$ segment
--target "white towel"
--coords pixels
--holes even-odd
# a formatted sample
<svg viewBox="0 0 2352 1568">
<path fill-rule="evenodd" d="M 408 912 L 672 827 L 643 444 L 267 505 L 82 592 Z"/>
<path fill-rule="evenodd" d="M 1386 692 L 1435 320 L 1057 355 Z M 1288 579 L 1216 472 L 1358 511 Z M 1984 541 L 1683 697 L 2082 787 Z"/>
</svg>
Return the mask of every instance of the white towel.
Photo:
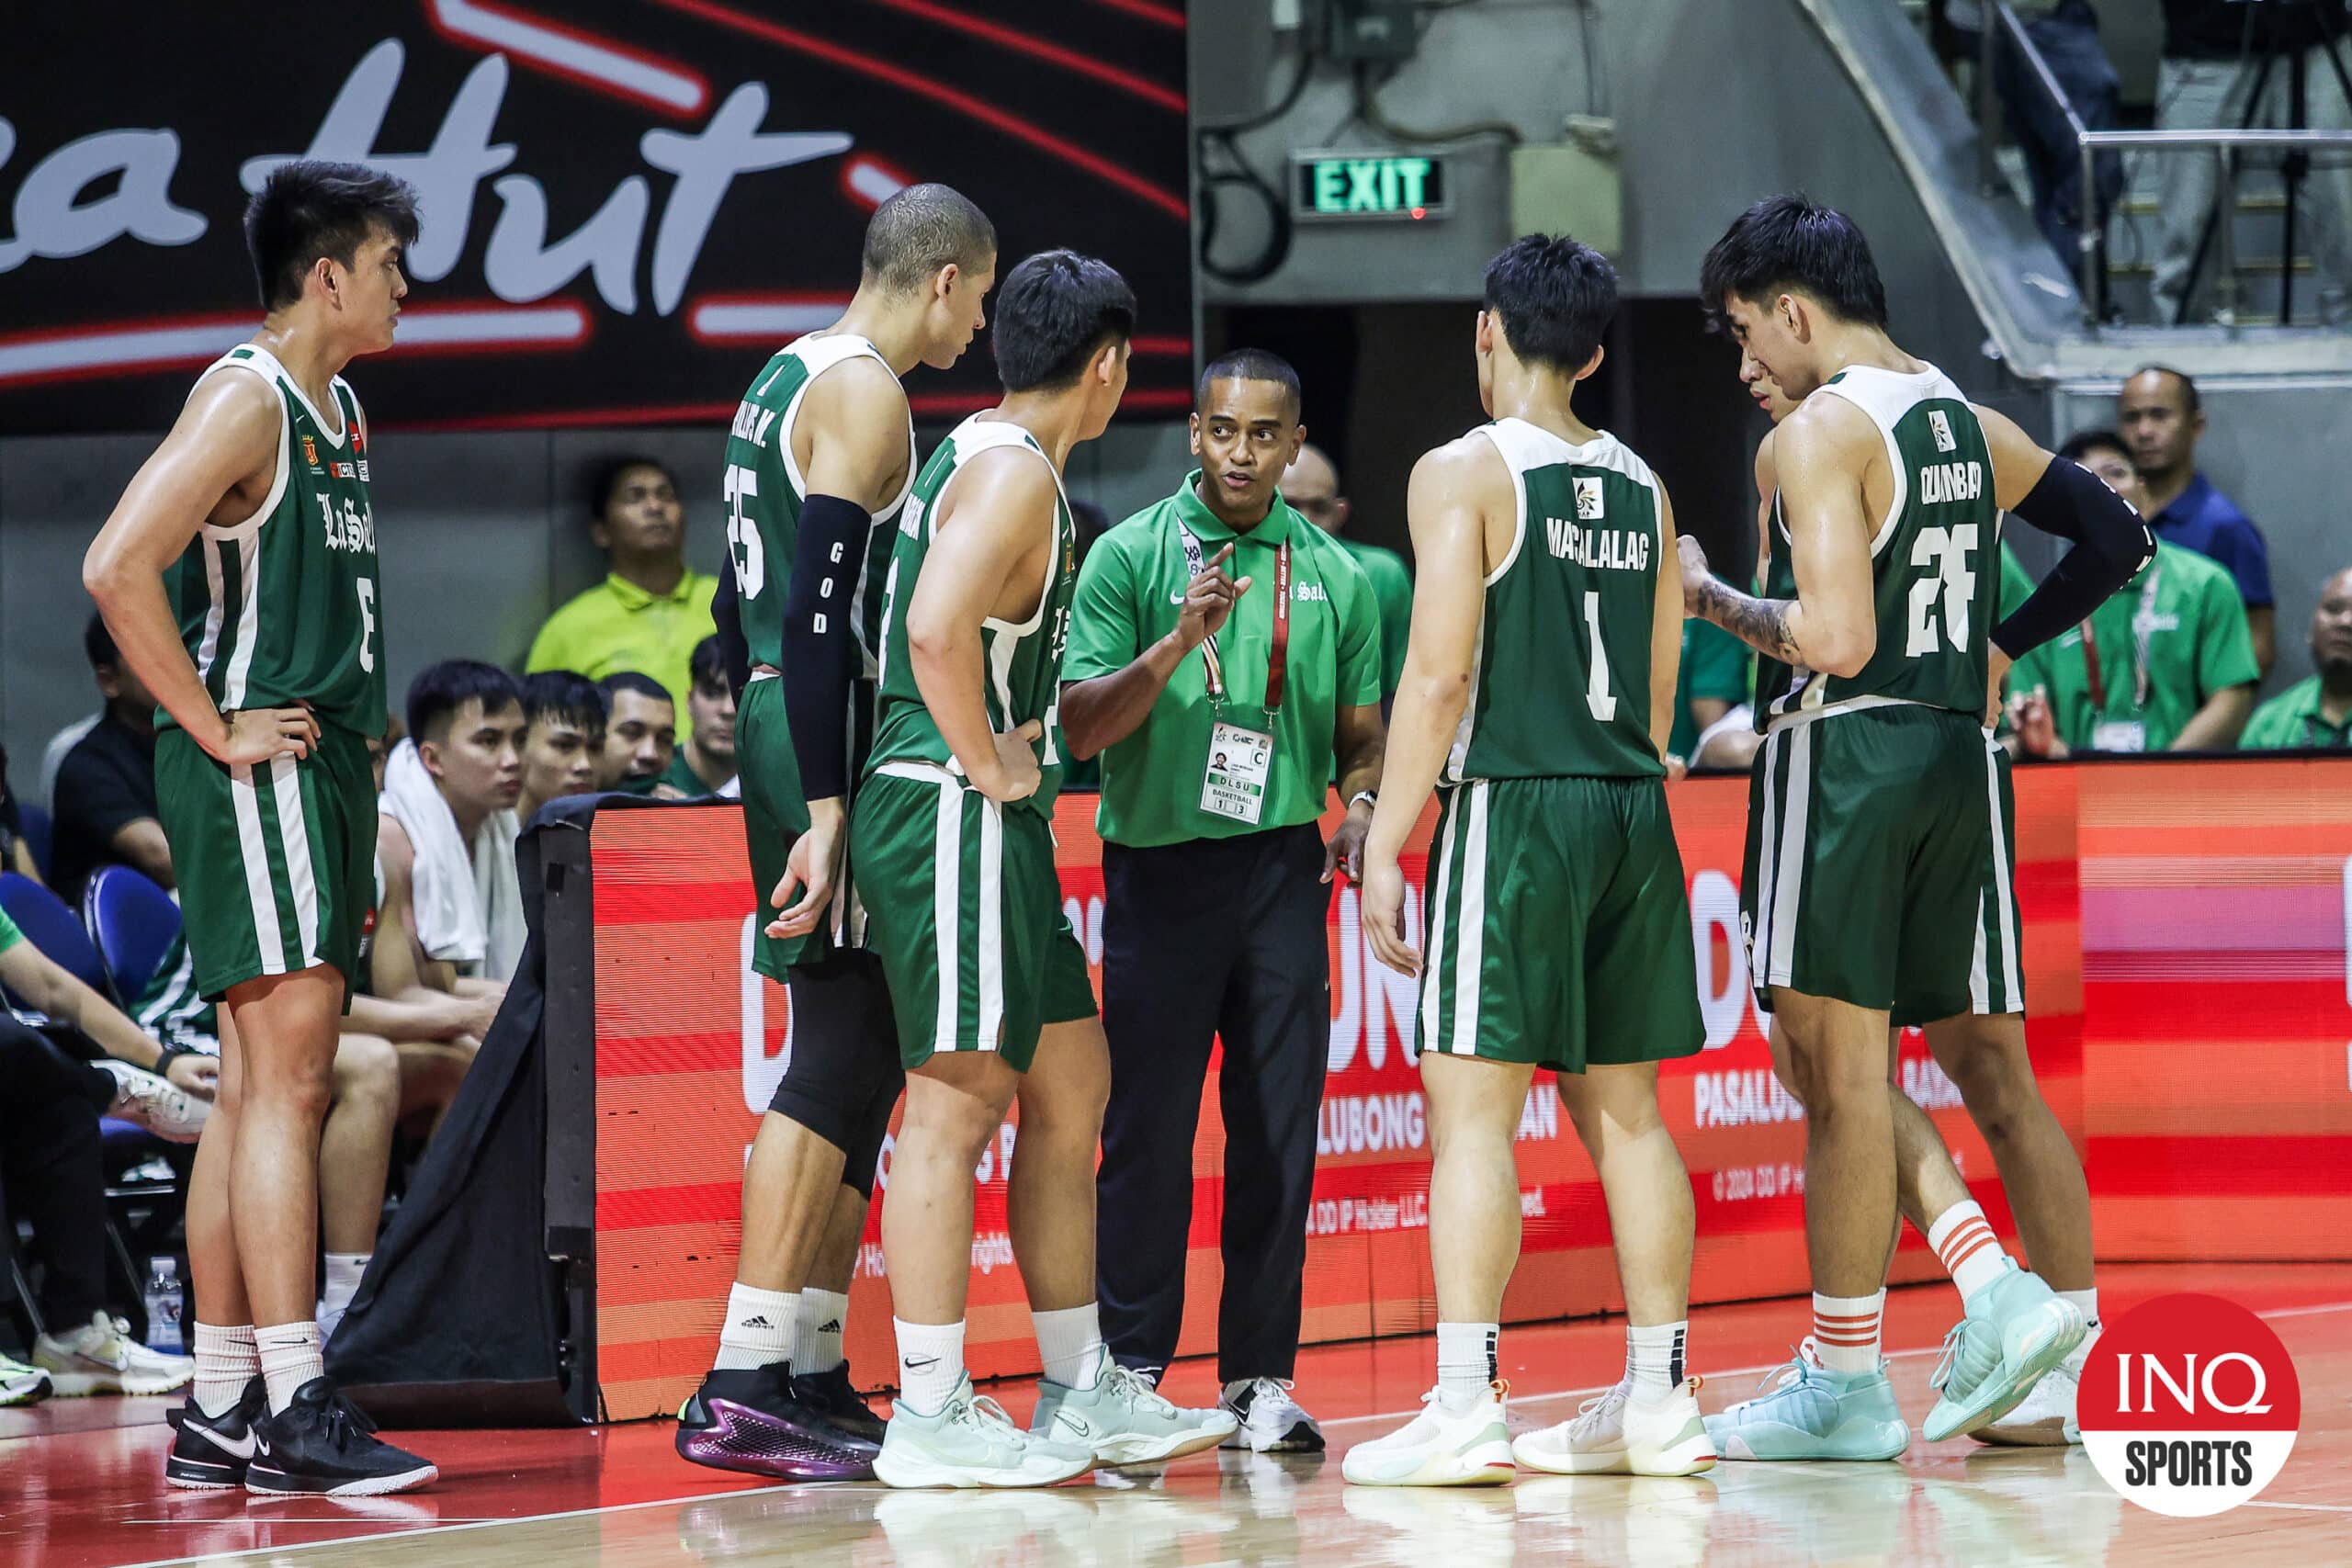
<svg viewBox="0 0 2352 1568">
<path fill-rule="evenodd" d="M 389 758 L 379 809 L 401 824 L 413 845 L 412 902 L 418 940 L 430 958 L 468 966 L 468 972 L 503 982 L 513 976 L 526 936 L 514 852 L 520 824 L 514 809 L 495 810 L 481 825 L 469 848 L 460 840 L 457 821 L 410 739 L 402 740 Z"/>
</svg>

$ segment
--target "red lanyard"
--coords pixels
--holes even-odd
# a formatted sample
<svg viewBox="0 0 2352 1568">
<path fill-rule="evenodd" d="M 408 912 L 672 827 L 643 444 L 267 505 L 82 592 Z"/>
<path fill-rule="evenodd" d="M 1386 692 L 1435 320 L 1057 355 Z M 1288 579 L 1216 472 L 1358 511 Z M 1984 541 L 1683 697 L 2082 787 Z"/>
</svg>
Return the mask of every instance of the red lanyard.
<svg viewBox="0 0 2352 1568">
<path fill-rule="evenodd" d="M 1284 693 L 1290 626 L 1291 598 L 1290 574 L 1291 548 L 1287 539 L 1278 547 L 1275 572 L 1275 599 L 1267 680 L 1265 706 L 1270 714 L 1279 712 Z"/>
<path fill-rule="evenodd" d="M 2106 705 L 2106 690 L 2092 621 L 2087 617 L 2081 625 L 2081 641 L 2093 713 L 2103 713 Z"/>
</svg>

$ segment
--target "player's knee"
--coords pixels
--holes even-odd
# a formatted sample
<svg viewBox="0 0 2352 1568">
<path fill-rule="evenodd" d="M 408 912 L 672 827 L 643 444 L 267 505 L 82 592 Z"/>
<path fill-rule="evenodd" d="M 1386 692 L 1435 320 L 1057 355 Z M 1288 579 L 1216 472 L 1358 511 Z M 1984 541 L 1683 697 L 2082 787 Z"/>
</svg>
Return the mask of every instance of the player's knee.
<svg viewBox="0 0 2352 1568">
<path fill-rule="evenodd" d="M 332 1077 L 335 1098 L 398 1101 L 400 1067 L 398 1050 L 387 1040 L 377 1036 L 353 1034 L 341 1037 L 334 1060 Z"/>
</svg>

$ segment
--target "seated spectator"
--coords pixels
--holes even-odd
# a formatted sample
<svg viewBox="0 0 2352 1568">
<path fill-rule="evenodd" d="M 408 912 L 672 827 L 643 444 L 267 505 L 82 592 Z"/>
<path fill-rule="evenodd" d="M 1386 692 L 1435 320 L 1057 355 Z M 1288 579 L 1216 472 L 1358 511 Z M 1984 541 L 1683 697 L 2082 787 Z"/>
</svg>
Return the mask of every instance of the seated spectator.
<svg viewBox="0 0 2352 1568">
<path fill-rule="evenodd" d="M 630 670 L 606 675 L 596 682 L 606 700 L 605 737 L 599 772 L 599 788 L 635 795 L 650 795 L 672 764 L 676 746 L 675 708 L 667 691 L 650 677 Z"/>
<path fill-rule="evenodd" d="M 25 838 L 18 805 L 9 784 L 7 774 L 7 756 L 5 748 L 0 748 L 0 871 L 12 871 L 37 882 L 45 881 L 33 857 L 31 847 Z"/>
<path fill-rule="evenodd" d="M 170 852 L 157 817 L 154 775 L 156 704 L 139 679 L 118 657 L 116 646 L 101 617 L 93 613 L 84 634 L 85 649 L 107 707 L 98 721 L 67 754 L 59 769 L 53 809 L 51 885 L 69 904 L 77 904 L 89 874 L 107 864 L 129 864 L 168 890 L 175 886 Z"/>
<path fill-rule="evenodd" d="M 37 799 L 54 813 L 56 779 L 66 756 L 104 716 L 102 710 L 68 724 L 53 734 L 44 744 Z"/>
<path fill-rule="evenodd" d="M 715 635 L 696 645 L 692 662 L 692 689 L 687 706 L 690 724 L 684 738 L 677 740 L 673 760 L 660 778 L 655 793 L 680 799 L 735 795 L 735 698 L 727 676 L 720 639 Z"/>
<path fill-rule="evenodd" d="M 2252 521 L 2195 467 L 2195 448 L 2207 425 L 2196 385 L 2187 375 L 2167 367 L 2151 366 L 2133 374 L 2124 384 L 2119 399 L 2119 421 L 2127 454 L 2145 490 L 2141 509 L 2156 538 L 2211 558 L 2228 570 L 2242 597 L 2259 672 L 2266 676 L 2275 662 L 2275 607 L 2264 536 Z"/>
<path fill-rule="evenodd" d="M 597 680 L 620 670 L 650 673 L 680 706 L 688 699 L 691 650 L 715 629 L 711 605 L 718 580 L 689 570 L 684 556 L 684 513 L 673 478 L 660 463 L 631 456 L 605 465 L 593 485 L 592 537 L 610 559 L 606 580 L 560 607 L 540 630 L 527 657 L 526 671 L 572 670 Z"/>
<path fill-rule="evenodd" d="M 1751 701 L 1755 660 L 1746 645 L 1710 623 L 1692 616 L 1684 620 L 1672 730 L 1667 747 L 1669 757 L 1681 759 L 1688 767 L 1736 768 L 1746 766 L 1755 749 Z"/>
<path fill-rule="evenodd" d="M 2352 568 L 2334 575 L 2324 586 L 2311 624 L 2310 649 L 2316 672 L 2263 705 L 2254 714 L 2239 741 L 2242 749 L 2352 748 Z"/>
<path fill-rule="evenodd" d="M 2154 558 L 2082 625 L 2019 659 L 2009 671 L 2008 717 L 2023 752 L 2037 757 L 2063 757 L 2075 750 L 2120 752 L 2217 750 L 2233 747 L 2252 710 L 2257 673 L 2244 612 L 2227 571 L 2202 556 L 2160 540 Z M 2119 437 L 2102 431 L 2077 435 L 2061 452 L 2100 476 L 2130 502 L 2138 497 L 2141 482 Z"/>
<path fill-rule="evenodd" d="M 1371 584 L 1380 615 L 1382 644 L 1382 702 L 1390 703 L 1401 676 L 1411 622 L 1412 580 L 1410 570 L 1398 553 L 1355 537 L 1345 532 L 1351 514 L 1351 502 L 1341 492 L 1335 466 L 1319 447 L 1306 444 L 1281 478 L 1280 491 L 1284 502 L 1339 541 L 1363 570 Z"/>
<path fill-rule="evenodd" d="M 541 806 L 554 799 L 597 790 L 606 723 L 604 694 L 594 682 L 571 671 L 547 671 L 528 676 L 520 683 L 526 728 L 522 750 L 522 783 L 515 811 L 520 821 L 527 826 Z"/>
<path fill-rule="evenodd" d="M 405 702 L 409 738 L 390 750 L 380 803 L 379 852 L 385 874 L 387 900 L 400 887 L 402 922 L 431 962 L 449 965 L 453 974 L 483 977 L 502 985 L 512 976 L 525 942 L 525 922 L 514 850 L 520 827 L 514 809 L 522 785 L 521 739 L 526 727 L 519 683 L 507 671 L 480 661 L 458 660 L 430 665 L 413 681 Z"/>
</svg>

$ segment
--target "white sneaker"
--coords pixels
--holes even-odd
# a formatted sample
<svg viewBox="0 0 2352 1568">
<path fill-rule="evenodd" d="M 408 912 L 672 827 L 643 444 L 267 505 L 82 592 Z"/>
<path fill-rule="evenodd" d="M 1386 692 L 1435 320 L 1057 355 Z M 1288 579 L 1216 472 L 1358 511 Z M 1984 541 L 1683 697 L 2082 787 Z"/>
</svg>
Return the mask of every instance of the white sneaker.
<svg viewBox="0 0 2352 1568">
<path fill-rule="evenodd" d="M 1507 1385 L 1497 1381 L 1460 1410 L 1450 1410 L 1439 1390 L 1425 1394 L 1423 1412 L 1396 1433 L 1355 1446 L 1343 1457 L 1342 1472 L 1346 1482 L 1362 1485 L 1427 1486 L 1508 1484 L 1516 1474 L 1506 1424 Z"/>
<path fill-rule="evenodd" d="M 1686 1476 L 1712 1467 L 1717 1459 L 1694 1395 L 1700 1382 L 1695 1377 L 1655 1403 L 1634 1402 L 1629 1381 L 1583 1403 L 1576 1418 L 1548 1428 L 1521 1434 L 1511 1445 L 1518 1464 L 1555 1473 L 1624 1473 L 1657 1476 Z"/>
<path fill-rule="evenodd" d="M 211 1103 L 190 1095 L 159 1075 L 108 1057 L 94 1064 L 116 1077 L 118 1091 L 107 1115 L 136 1123 L 163 1140 L 178 1143 L 195 1143 L 211 1110 Z"/>
<path fill-rule="evenodd" d="M 128 1321 L 110 1316 L 102 1310 L 95 1314 L 89 1325 L 61 1337 L 46 1334 L 38 1337 L 32 1354 L 33 1363 L 49 1373 L 58 1397 L 77 1397 L 94 1394 L 158 1394 L 175 1391 L 192 1382 L 195 1367 L 194 1358 L 157 1352 L 130 1338 Z"/>
<path fill-rule="evenodd" d="M 1222 1409 L 1181 1409 L 1156 1392 L 1150 1379 L 1103 1357 L 1094 1383 L 1080 1390 L 1041 1377 L 1031 1432 L 1037 1438 L 1071 1447 L 1090 1448 L 1100 1463 L 1114 1466 L 1160 1462 L 1214 1448 L 1235 1431 L 1237 1418 Z"/>
<path fill-rule="evenodd" d="M 896 1403 L 874 1465 L 876 1477 L 892 1487 L 1012 1487 L 1049 1485 L 1091 1472 L 1098 1463 L 1092 1450 L 1049 1441 L 1019 1428 L 992 1398 L 976 1396 L 967 1376 L 938 1414 L 925 1416 L 901 1400 Z"/>
<path fill-rule="evenodd" d="M 2022 1401 L 1996 1421 L 1968 1434 L 1981 1442 L 2005 1446 L 2069 1446 L 2082 1442 L 2076 1415 L 2079 1379 L 2100 1331 L 2093 1326 L 2075 1350 L 2034 1384 Z"/>
<path fill-rule="evenodd" d="M 1318 1423 L 1296 1403 L 1291 1393 L 1295 1384 L 1285 1379 L 1260 1378 L 1226 1384 L 1220 1404 L 1238 1423 L 1237 1429 L 1221 1444 L 1225 1449 L 1266 1452 L 1321 1452 L 1327 1445 Z"/>
</svg>

